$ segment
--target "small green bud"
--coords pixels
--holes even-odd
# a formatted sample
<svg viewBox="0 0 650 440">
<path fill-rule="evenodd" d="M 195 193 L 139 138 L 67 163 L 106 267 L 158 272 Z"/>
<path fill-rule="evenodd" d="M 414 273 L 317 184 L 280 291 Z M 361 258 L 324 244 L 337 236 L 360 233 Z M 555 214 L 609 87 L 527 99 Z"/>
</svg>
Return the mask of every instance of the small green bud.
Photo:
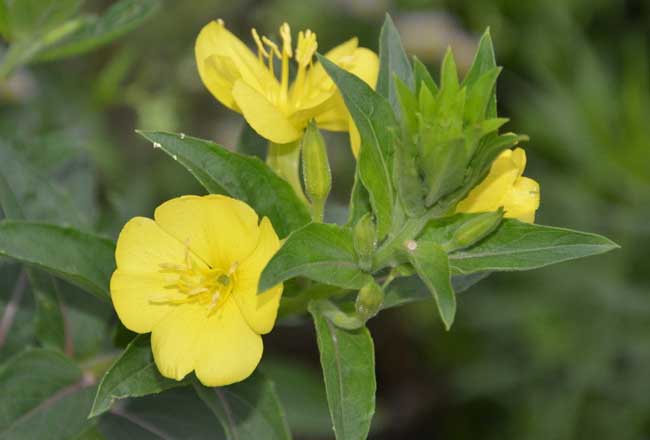
<svg viewBox="0 0 650 440">
<path fill-rule="evenodd" d="M 472 217 L 464 223 L 454 232 L 451 240 L 443 246 L 449 252 L 469 247 L 476 243 L 494 231 L 500 225 L 504 212 L 502 207 L 496 211 L 483 213 Z"/>
<path fill-rule="evenodd" d="M 359 292 L 356 299 L 355 306 L 356 312 L 363 320 L 367 320 L 377 314 L 384 300 L 384 293 L 381 287 L 373 280 L 364 286 Z"/>
<path fill-rule="evenodd" d="M 367 213 L 359 219 L 354 228 L 353 235 L 353 243 L 357 258 L 357 262 L 360 268 L 365 271 L 370 271 L 372 267 L 372 260 L 377 244 L 377 229 L 370 213 Z"/>
<path fill-rule="evenodd" d="M 331 173 L 326 146 L 323 138 L 314 121 L 311 121 L 308 125 L 302 140 L 302 155 L 303 175 L 305 191 L 312 204 L 312 216 L 314 221 L 322 221 L 323 209 L 326 200 L 330 192 L 332 181 Z"/>
</svg>

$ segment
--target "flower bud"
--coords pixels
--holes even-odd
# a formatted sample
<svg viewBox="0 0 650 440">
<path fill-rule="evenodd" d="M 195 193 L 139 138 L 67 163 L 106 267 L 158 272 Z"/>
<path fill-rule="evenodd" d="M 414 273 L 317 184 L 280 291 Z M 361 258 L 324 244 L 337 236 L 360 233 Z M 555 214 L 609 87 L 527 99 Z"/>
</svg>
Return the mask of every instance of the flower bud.
<svg viewBox="0 0 650 440">
<path fill-rule="evenodd" d="M 360 268 L 365 271 L 370 271 L 372 267 L 372 261 L 377 243 L 377 232 L 375 224 L 370 213 L 366 213 L 363 217 L 360 218 L 354 227 L 353 236 L 353 243 L 357 258 L 357 262 Z"/>
<path fill-rule="evenodd" d="M 487 212 L 480 214 L 474 216 L 462 224 L 453 234 L 452 239 L 443 246 L 448 252 L 466 248 L 476 243 L 494 231 L 500 224 L 504 214 L 503 208 L 499 208 L 497 211 Z"/>
<path fill-rule="evenodd" d="M 314 221 L 322 221 L 322 211 L 326 200 L 331 189 L 332 178 L 325 142 L 315 123 L 312 120 L 307 127 L 302 142 L 302 159 L 304 184 L 306 193 L 312 203 Z"/>
<path fill-rule="evenodd" d="M 373 280 L 364 286 L 358 293 L 355 304 L 355 308 L 357 313 L 363 320 L 367 320 L 377 314 L 384 300 L 384 294 L 382 288 Z"/>
</svg>

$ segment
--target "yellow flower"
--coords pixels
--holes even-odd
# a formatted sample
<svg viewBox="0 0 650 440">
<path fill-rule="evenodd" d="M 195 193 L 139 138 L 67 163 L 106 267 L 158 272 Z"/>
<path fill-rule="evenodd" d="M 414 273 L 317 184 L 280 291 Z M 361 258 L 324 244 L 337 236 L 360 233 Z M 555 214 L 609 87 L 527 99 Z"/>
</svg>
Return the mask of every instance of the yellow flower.
<svg viewBox="0 0 650 440">
<path fill-rule="evenodd" d="M 223 20 L 208 23 L 200 32 L 196 40 L 195 51 L 196 61 L 200 77 L 207 88 L 221 103 L 233 110 L 241 113 L 252 128 L 263 137 L 277 144 L 289 143 L 300 139 L 307 123 L 314 118 L 321 128 L 336 131 L 351 131 L 351 141 L 355 142 L 352 150 L 358 150 L 359 139 L 349 114 L 338 91 L 320 63 L 312 61 L 318 46 L 315 34 L 309 30 L 299 32 L 297 44 L 294 52 L 290 28 L 286 22 L 282 24 L 279 31 L 282 42 L 281 47 L 266 37 L 260 37 L 254 28 L 251 32 L 257 48 L 256 57 L 245 44 L 225 28 Z M 377 79 L 379 64 L 378 56 L 368 49 L 359 47 L 355 37 L 325 53 L 326 57 L 341 67 L 353 73 L 374 87 Z M 295 77 L 291 85 L 289 78 L 289 61 L 292 57 L 297 64 Z M 280 79 L 275 75 L 275 57 L 280 61 Z"/>
<path fill-rule="evenodd" d="M 263 348 L 261 335 L 270 332 L 275 322 L 282 289 L 281 284 L 257 296 L 257 285 L 261 271 L 279 247 L 279 240 L 269 220 L 264 217 L 258 225 L 258 216 L 246 203 L 224 196 L 209 195 L 205 196 L 185 196 L 167 201 L 155 210 L 154 220 L 136 216 L 125 225 L 118 239 L 116 253 L 117 268 L 111 279 L 111 297 L 119 318 L 128 329 L 138 333 L 152 333 L 151 342 L 155 363 L 163 376 L 180 380 L 193 371 L 201 382 L 208 386 L 222 386 L 243 380 L 253 372 L 261 359 Z"/>
<path fill-rule="evenodd" d="M 535 180 L 522 176 L 526 165 L 526 155 L 524 150 L 520 148 L 512 150 L 506 150 L 494 161 L 488 174 L 484 180 L 470 192 L 466 198 L 458 204 L 456 211 L 469 213 L 493 211 L 501 207 L 505 208 L 505 218 L 515 218 L 525 222 L 535 222 L 535 213 L 540 203 L 540 186 Z"/>
</svg>

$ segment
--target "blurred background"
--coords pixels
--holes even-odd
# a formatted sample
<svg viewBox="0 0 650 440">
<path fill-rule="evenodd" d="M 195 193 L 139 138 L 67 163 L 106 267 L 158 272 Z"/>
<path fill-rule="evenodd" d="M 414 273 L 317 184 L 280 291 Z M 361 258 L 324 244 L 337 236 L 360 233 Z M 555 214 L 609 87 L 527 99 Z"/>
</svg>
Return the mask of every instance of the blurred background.
<svg viewBox="0 0 650 440">
<path fill-rule="evenodd" d="M 30 218 L 69 223 L 113 237 L 133 215 L 149 216 L 159 202 L 178 195 L 204 192 L 186 171 L 134 133 L 135 128 L 184 132 L 235 148 L 244 120 L 220 105 L 202 86 L 194 65 L 193 46 L 197 31 L 211 19 L 222 18 L 233 32 L 249 42 L 250 27 L 271 35 L 285 19 L 295 31 L 308 27 L 317 33 L 322 52 L 356 34 L 363 45 L 376 50 L 378 33 L 386 11 L 390 12 L 402 34 L 406 51 L 421 58 L 436 73 L 446 46 L 452 46 L 460 66 L 469 66 L 479 35 L 489 26 L 495 43 L 498 64 L 505 67 L 498 84 L 499 114 L 512 119 L 506 129 L 529 135 L 527 175 L 540 182 L 543 198 L 536 222 L 602 233 L 622 245 L 621 251 L 523 274 L 496 274 L 459 296 L 459 313 L 452 331 L 445 332 L 430 301 L 384 312 L 369 324 L 377 346 L 378 410 L 371 439 L 650 439 L 650 151 L 650 3 L 644 0 L 484 1 L 368 0 L 166 1 L 154 19 L 106 48 L 72 59 L 21 68 L 0 85 L 0 164 L 29 204 Z M 298 439 L 328 439 L 331 433 L 312 325 L 307 319 L 282 322 L 266 340 L 263 367 L 276 382 L 294 431 Z M 112 313 L 86 296 L 71 294 L 67 306 L 79 330 L 74 355 L 83 361 L 105 341 L 115 323 L 105 318 Z M 344 135 L 331 135 L 328 140 L 335 182 L 331 221 L 342 213 L 349 194 L 354 163 Z M 34 306 L 26 295 L 17 314 L 15 328 L 0 350 L 0 360 L 34 339 L 26 323 Z M 18 276 L 6 262 L 0 268 L 0 309 L 7 302 Z M 111 1 L 87 0 L 84 10 L 104 10 Z"/>
</svg>

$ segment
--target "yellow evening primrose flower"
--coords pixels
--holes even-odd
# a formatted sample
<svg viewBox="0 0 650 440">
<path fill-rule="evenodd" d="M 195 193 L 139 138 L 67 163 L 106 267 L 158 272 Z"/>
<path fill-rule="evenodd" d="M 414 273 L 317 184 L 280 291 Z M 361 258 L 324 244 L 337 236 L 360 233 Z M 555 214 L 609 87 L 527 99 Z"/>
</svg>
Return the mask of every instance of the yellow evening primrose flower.
<svg viewBox="0 0 650 440">
<path fill-rule="evenodd" d="M 522 176 L 526 165 L 526 155 L 524 150 L 520 148 L 512 150 L 506 150 L 494 161 L 488 174 L 484 180 L 470 192 L 466 198 L 457 205 L 456 211 L 470 213 L 494 211 L 501 207 L 505 208 L 505 218 L 515 218 L 525 222 L 534 222 L 536 210 L 540 207 L 540 186 L 535 180 Z"/>
<path fill-rule="evenodd" d="M 199 74 L 205 86 L 220 102 L 229 108 L 242 114 L 248 123 L 258 134 L 276 144 L 286 144 L 300 139 L 307 124 L 313 118 L 321 128 L 336 131 L 350 131 L 354 151 L 358 151 L 359 141 L 357 132 L 340 94 L 320 63 L 314 61 L 314 55 L 318 47 L 316 34 L 309 30 L 298 32 L 297 44 L 294 51 L 290 27 L 284 22 L 279 29 L 281 46 L 264 36 L 260 37 L 256 30 L 252 28 L 252 36 L 257 48 L 257 56 L 240 40 L 226 29 L 221 19 L 207 24 L 200 32 L 196 40 L 195 53 Z M 376 84 L 379 66 L 378 56 L 370 50 L 359 46 L 355 37 L 325 53 L 326 57 L 341 67 L 358 76 L 372 87 Z M 289 61 L 292 57 L 297 65 L 294 80 L 290 84 Z M 280 62 L 280 74 L 278 79 L 274 70 L 276 57 Z"/>
<path fill-rule="evenodd" d="M 151 342 L 155 363 L 163 376 L 180 380 L 193 371 L 205 386 L 222 386 L 243 380 L 253 372 L 261 359 L 263 348 L 261 335 L 270 332 L 274 325 L 283 288 L 280 284 L 257 296 L 257 285 L 262 270 L 281 244 L 269 220 L 265 216 L 260 223 L 254 210 L 243 202 L 221 195 L 203 196 L 185 196 L 167 201 L 155 210 L 154 219 L 135 217 L 125 225 L 119 236 L 116 251 L 117 268 L 113 274 L 110 287 L 112 302 L 121 321 L 129 329 L 137 333 L 151 333 Z"/>
</svg>

